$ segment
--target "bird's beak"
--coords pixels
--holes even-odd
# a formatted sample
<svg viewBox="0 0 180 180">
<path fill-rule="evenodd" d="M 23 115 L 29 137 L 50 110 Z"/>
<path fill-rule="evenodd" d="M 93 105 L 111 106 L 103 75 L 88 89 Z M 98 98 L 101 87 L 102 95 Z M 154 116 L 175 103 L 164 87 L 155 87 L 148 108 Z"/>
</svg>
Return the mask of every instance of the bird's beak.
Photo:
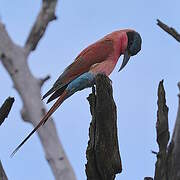
<svg viewBox="0 0 180 180">
<path fill-rule="evenodd" d="M 127 49 L 124 54 L 124 56 L 122 64 L 118 72 L 122 70 L 128 62 L 131 56 L 128 51 Z"/>
</svg>

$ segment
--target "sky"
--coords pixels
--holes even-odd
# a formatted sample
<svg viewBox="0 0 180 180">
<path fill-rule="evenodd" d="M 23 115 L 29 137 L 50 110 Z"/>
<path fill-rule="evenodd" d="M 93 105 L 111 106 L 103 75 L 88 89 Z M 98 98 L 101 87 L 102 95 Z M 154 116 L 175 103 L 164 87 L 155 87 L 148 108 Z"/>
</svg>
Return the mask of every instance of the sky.
<svg viewBox="0 0 180 180">
<path fill-rule="evenodd" d="M 115 30 L 126 28 L 130 28 L 134 29 L 142 35 L 142 50 L 138 55 L 131 58 L 127 66 L 119 74 L 118 71 L 122 61 L 122 56 L 110 77 L 112 81 L 114 98 L 117 106 L 119 147 L 121 155 L 123 169 L 122 173 L 117 176 L 115 180 L 121 180 L 142 179 L 146 176 L 154 176 L 154 169 L 156 160 L 156 156 L 150 150 L 158 151 L 158 147 L 156 143 L 156 133 L 155 128 L 157 112 L 157 90 L 159 81 L 164 79 L 164 84 L 166 91 L 167 104 L 169 108 L 169 125 L 171 134 L 172 134 L 177 112 L 178 102 L 178 89 L 177 84 L 180 80 L 179 44 L 170 36 L 159 28 L 156 24 L 157 18 L 180 31 L 179 16 L 179 8 L 180 4 L 179 0 L 164 1 L 164 0 L 154 1 L 137 0 L 131 1 L 124 1 L 114 0 L 110 1 L 102 0 L 97 1 L 95 0 L 88 1 L 80 0 L 76 1 L 72 0 L 60 0 L 58 4 L 56 11 L 58 19 L 50 24 L 44 36 L 39 43 L 38 47 L 30 56 L 28 60 L 29 65 L 32 72 L 36 77 L 43 77 L 50 73 L 51 79 L 42 87 L 42 95 L 48 90 L 63 71 L 65 67 L 71 63 L 79 53 L 82 50 L 90 44 L 101 38 L 105 35 Z M 16 100 L 8 118 L 0 128 L 0 140 L 1 144 L 0 155 L 4 168 L 10 180 L 40 180 L 38 179 L 50 180 L 54 179 L 53 175 L 47 162 L 44 157 L 44 153 L 37 135 L 33 136 L 16 155 L 13 159 L 8 158 L 19 142 L 33 129 L 32 125 L 23 122 L 20 115 L 22 104 L 20 97 L 14 88 L 11 79 L 0 62 L 0 78 L 1 88 L 0 105 L 9 96 L 14 96 Z M 86 179 L 85 170 L 86 159 L 85 155 L 88 139 L 88 130 L 91 119 L 88 102 L 86 99 L 92 89 L 87 89 L 77 93 L 71 97 L 57 110 L 53 116 L 59 136 L 61 140 L 66 153 L 72 165 L 78 180 Z M 0 19 L 5 24 L 6 28 L 14 42 L 23 46 L 34 22 L 41 6 L 41 1 L 5 0 L 0 0 Z M 46 106 L 49 108 L 52 104 Z"/>
</svg>

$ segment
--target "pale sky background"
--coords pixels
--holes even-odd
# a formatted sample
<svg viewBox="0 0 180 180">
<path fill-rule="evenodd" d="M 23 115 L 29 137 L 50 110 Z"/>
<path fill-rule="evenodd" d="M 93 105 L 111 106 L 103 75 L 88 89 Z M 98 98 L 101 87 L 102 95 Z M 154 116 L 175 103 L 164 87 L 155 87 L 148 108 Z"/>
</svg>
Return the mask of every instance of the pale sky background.
<svg viewBox="0 0 180 180">
<path fill-rule="evenodd" d="M 143 41 L 141 52 L 136 56 L 132 58 L 126 67 L 122 72 L 118 73 L 118 69 L 122 61 L 122 56 L 114 71 L 110 77 L 113 82 L 114 97 L 117 106 L 118 116 L 118 130 L 120 151 L 122 160 L 123 172 L 117 176 L 116 180 L 142 180 L 146 176 L 153 176 L 156 157 L 151 152 L 151 150 L 158 151 L 155 128 L 157 108 L 157 89 L 159 81 L 163 78 L 167 97 L 167 103 L 169 107 L 169 118 L 171 135 L 173 128 L 177 111 L 178 100 L 177 96 L 178 92 L 177 83 L 180 79 L 180 73 L 179 44 L 156 25 L 156 19 L 158 18 L 180 31 L 179 15 L 179 10 L 180 4 L 179 0 L 153 0 L 149 1 L 143 0 L 126 1 L 114 0 L 110 1 L 102 0 L 93 0 L 89 1 L 79 0 L 60 0 L 56 12 L 58 20 L 51 23 L 39 44 L 36 51 L 31 54 L 28 61 L 33 74 L 37 77 L 43 77 L 50 73 L 51 79 L 43 86 L 42 93 L 44 94 L 50 87 L 66 66 L 70 64 L 82 49 L 94 42 L 108 33 L 118 29 L 127 28 L 133 28 L 141 34 Z M 45 159 L 43 150 L 37 135 L 34 135 L 29 142 L 25 144 L 13 159 L 8 158 L 12 151 L 19 143 L 32 129 L 31 125 L 22 121 L 20 115 L 20 111 L 22 107 L 22 102 L 2 64 L 0 62 L 0 80 L 1 88 L 0 105 L 9 96 L 14 96 L 16 100 L 12 110 L 8 118 L 0 128 L 0 139 L 1 145 L 0 152 L 0 156 L 6 172 L 10 180 L 53 180 L 54 178 L 50 169 Z M 86 98 L 92 90 L 88 89 L 74 95 L 61 106 L 53 116 L 55 121 L 59 136 L 70 161 L 75 171 L 78 180 L 82 180 L 86 179 L 85 172 L 85 166 L 86 160 L 85 155 L 88 139 L 88 129 L 91 118 L 88 103 Z M 41 1 L 7 0 L 0 0 L 0 17 L 13 40 L 18 44 L 23 45 L 25 41 L 40 8 Z"/>
</svg>

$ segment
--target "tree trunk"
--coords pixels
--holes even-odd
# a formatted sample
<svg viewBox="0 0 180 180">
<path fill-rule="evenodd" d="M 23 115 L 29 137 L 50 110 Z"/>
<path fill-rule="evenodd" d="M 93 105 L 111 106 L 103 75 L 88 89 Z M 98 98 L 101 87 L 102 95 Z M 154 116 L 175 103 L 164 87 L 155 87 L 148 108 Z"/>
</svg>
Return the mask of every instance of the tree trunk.
<svg viewBox="0 0 180 180">
<path fill-rule="evenodd" d="M 111 180 L 115 179 L 115 174 L 122 172 L 121 160 L 119 150 L 117 132 L 117 116 L 116 107 L 115 103 L 113 99 L 111 81 L 105 75 L 99 74 L 96 78 L 96 95 L 93 87 L 93 93 L 89 95 L 88 100 L 90 104 L 90 109 L 92 116 L 92 120 L 89 131 L 89 136 L 90 140 L 89 140 L 87 149 L 86 153 L 87 159 L 86 169 L 87 179 L 90 180 Z"/>
</svg>

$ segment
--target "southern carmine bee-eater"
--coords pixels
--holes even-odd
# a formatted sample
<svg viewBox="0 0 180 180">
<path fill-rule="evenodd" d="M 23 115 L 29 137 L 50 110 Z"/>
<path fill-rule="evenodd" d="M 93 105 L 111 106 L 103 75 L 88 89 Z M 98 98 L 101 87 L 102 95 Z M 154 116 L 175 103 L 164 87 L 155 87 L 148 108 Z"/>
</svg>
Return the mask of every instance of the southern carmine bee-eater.
<svg viewBox="0 0 180 180">
<path fill-rule="evenodd" d="M 31 136 L 39 127 L 45 124 L 48 119 L 65 100 L 76 92 L 86 88 L 91 87 L 95 84 L 95 76 L 99 73 L 103 73 L 108 76 L 110 75 L 114 68 L 120 56 L 123 54 L 124 58 L 121 66 L 119 70 L 123 69 L 128 62 L 131 56 L 135 55 L 141 50 L 141 46 L 142 40 L 140 35 L 136 31 L 129 29 L 123 29 L 125 30 L 120 30 L 112 32 L 96 42 L 84 49 L 75 59 L 73 63 L 69 65 L 59 77 L 50 90 L 44 95 L 42 99 L 46 98 L 47 96 L 51 95 L 47 102 L 48 103 L 54 99 L 58 98 L 54 104 L 33 130 L 12 153 L 12 157 L 19 149 Z"/>
</svg>

